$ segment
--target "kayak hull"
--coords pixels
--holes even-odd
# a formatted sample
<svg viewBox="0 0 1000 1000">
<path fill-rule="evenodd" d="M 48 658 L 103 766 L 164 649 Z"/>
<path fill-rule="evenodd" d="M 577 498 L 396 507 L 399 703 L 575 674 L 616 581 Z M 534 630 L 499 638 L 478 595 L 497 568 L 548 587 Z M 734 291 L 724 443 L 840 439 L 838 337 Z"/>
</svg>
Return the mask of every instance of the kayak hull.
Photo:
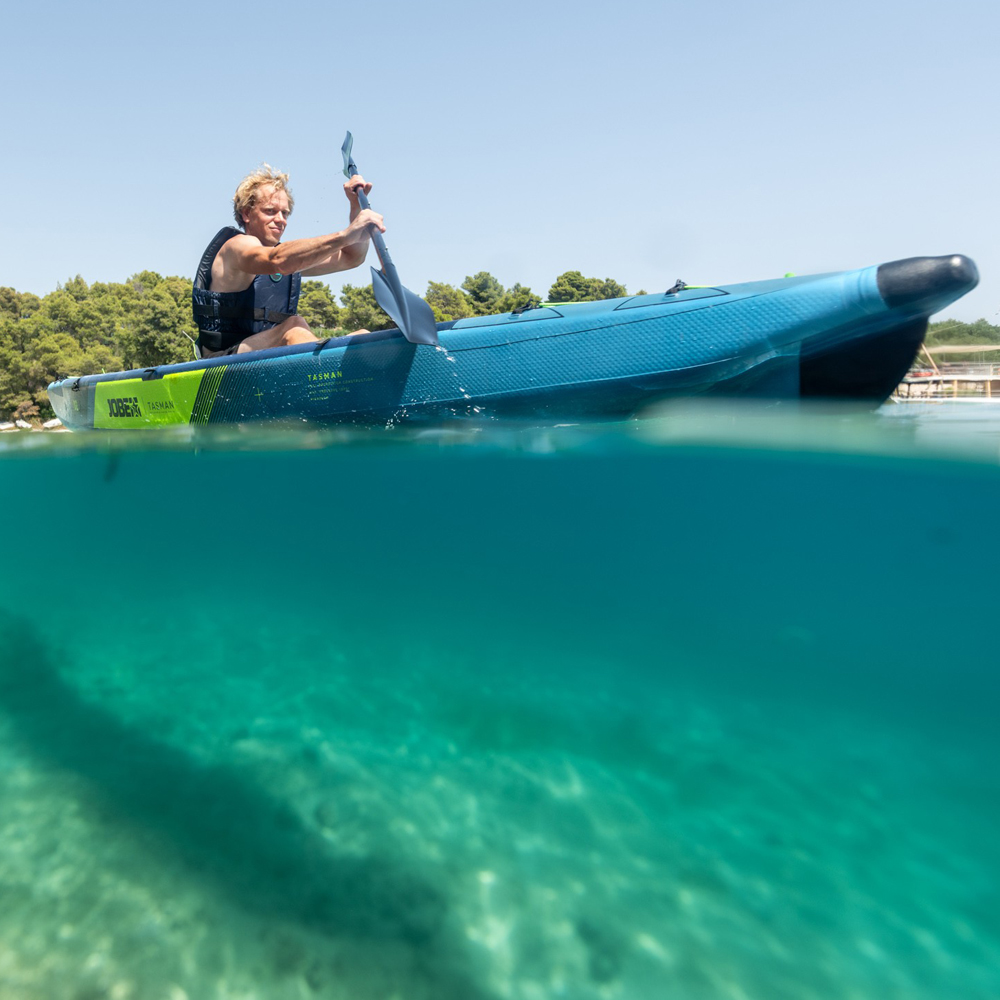
<svg viewBox="0 0 1000 1000">
<path fill-rule="evenodd" d="M 929 316 L 973 288 L 979 277 L 967 257 L 916 258 L 848 272 L 712 287 L 686 288 L 662 294 L 540 308 L 516 314 L 473 318 L 439 325 L 440 348 L 408 343 L 397 329 L 143 370 L 67 378 L 48 386 L 55 414 L 71 429 L 145 429 L 181 424 L 199 425 L 292 420 L 375 425 L 390 422 L 502 417 L 550 421 L 626 417 L 667 398 L 713 394 L 781 399 L 808 397 L 841 398 L 880 404 L 899 383 L 919 349 Z"/>
</svg>

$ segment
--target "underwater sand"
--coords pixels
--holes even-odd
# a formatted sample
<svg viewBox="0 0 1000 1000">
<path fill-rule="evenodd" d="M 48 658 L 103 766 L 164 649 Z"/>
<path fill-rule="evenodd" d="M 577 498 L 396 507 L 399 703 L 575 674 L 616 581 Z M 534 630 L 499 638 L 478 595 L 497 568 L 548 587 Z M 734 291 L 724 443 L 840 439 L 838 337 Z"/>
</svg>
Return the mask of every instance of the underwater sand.
<svg viewBox="0 0 1000 1000">
<path fill-rule="evenodd" d="M 708 418 L 697 412 L 633 427 L 452 435 L 235 434 L 191 441 L 60 437 L 0 454 L 3 495 L 17 499 L 1 545 L 8 595 L 0 620 L 0 996 L 3 1000 L 421 998 L 992 998 L 1000 994 L 998 691 L 995 650 L 999 420 L 909 409 L 875 419 Z"/>
</svg>

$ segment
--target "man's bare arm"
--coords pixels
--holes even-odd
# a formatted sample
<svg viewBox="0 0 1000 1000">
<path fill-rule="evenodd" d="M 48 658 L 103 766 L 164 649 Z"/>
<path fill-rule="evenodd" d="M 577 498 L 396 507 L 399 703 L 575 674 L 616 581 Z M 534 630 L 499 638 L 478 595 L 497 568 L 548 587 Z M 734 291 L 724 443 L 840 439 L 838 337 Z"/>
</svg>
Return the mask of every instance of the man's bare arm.
<svg viewBox="0 0 1000 1000">
<path fill-rule="evenodd" d="M 242 234 L 229 240 L 219 252 L 225 272 L 241 272 L 245 274 L 289 274 L 298 271 L 305 273 L 326 273 L 354 266 L 357 252 L 349 252 L 345 261 L 342 252 L 360 242 L 364 242 L 367 251 L 368 227 L 374 225 L 383 233 L 385 229 L 381 216 L 371 211 L 362 211 L 354 218 L 346 229 L 340 232 L 318 237 L 291 240 L 268 248 L 254 237 Z M 317 270 L 322 265 L 326 270 Z"/>
<path fill-rule="evenodd" d="M 307 276 L 315 276 L 355 268 L 363 263 L 367 255 L 370 239 L 370 230 L 366 228 L 365 238 L 343 248 L 326 260 L 315 264 L 310 268 L 302 273 Z M 358 197 L 358 190 L 362 188 L 367 195 L 371 190 L 372 184 L 366 181 L 359 175 L 355 175 L 344 184 L 344 191 L 350 203 L 350 223 L 354 222 L 362 211 Z M 384 225 L 380 231 L 385 232 Z"/>
<path fill-rule="evenodd" d="M 326 259 L 321 261 L 309 268 L 302 269 L 301 273 L 305 276 L 313 276 L 322 275 L 354 268 L 363 263 L 367 255 L 369 241 L 366 237 L 364 240 L 344 247 L 332 254 Z"/>
</svg>

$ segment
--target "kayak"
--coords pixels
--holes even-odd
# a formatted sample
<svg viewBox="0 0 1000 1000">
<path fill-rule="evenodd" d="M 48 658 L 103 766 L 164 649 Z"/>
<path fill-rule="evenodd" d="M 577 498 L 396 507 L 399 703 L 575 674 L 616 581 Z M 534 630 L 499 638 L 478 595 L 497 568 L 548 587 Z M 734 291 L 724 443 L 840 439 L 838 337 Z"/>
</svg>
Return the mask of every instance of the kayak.
<svg viewBox="0 0 1000 1000">
<path fill-rule="evenodd" d="M 979 273 L 967 256 L 914 257 L 852 271 L 715 286 L 688 286 L 679 281 L 665 292 L 585 303 L 559 304 L 438 324 L 439 346 L 412 344 L 397 329 L 358 334 L 312 343 L 124 372 L 66 378 L 47 387 L 56 415 L 70 429 L 128 429 L 288 420 L 371 425 L 426 420 L 511 417 L 547 421 L 631 417 L 660 400 L 709 394 L 777 399 L 806 398 L 846 399 L 876 405 L 885 400 L 904 377 L 924 338 L 929 317 L 976 286 Z"/>
</svg>

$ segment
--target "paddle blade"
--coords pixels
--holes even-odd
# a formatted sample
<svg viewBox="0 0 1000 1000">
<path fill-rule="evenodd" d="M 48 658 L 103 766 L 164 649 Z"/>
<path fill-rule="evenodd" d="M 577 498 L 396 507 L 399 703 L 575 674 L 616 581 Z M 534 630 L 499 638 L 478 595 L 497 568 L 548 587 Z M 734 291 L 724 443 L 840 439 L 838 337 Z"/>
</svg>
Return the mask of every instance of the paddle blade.
<svg viewBox="0 0 1000 1000">
<path fill-rule="evenodd" d="M 344 165 L 343 172 L 349 179 L 352 175 L 352 167 L 357 172 L 351 155 L 353 144 L 353 137 L 350 131 L 348 131 L 341 149 Z"/>
<path fill-rule="evenodd" d="M 372 284 L 377 303 L 393 320 L 404 336 L 410 343 L 435 346 L 439 344 L 435 318 L 432 310 L 428 303 L 414 293 L 397 283 L 395 289 L 383 272 L 372 267 Z"/>
</svg>

